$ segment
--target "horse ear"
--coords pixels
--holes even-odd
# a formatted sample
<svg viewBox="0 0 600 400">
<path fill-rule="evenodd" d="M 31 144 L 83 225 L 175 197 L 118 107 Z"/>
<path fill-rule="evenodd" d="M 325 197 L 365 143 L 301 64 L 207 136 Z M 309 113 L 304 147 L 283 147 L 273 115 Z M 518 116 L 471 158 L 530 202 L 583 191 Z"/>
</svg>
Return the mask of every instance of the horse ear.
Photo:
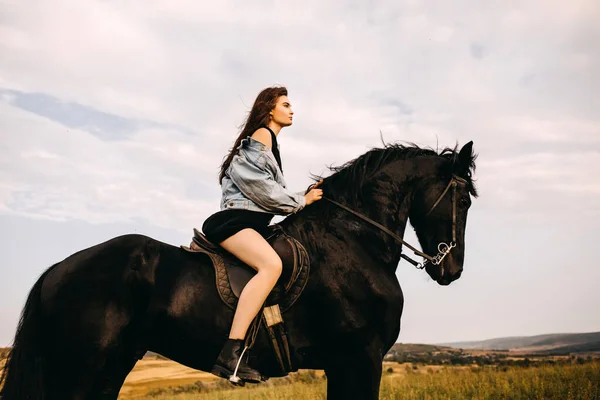
<svg viewBox="0 0 600 400">
<path fill-rule="evenodd" d="M 455 164 L 455 169 L 454 173 L 460 176 L 464 176 L 470 168 L 472 163 L 473 157 L 473 141 L 470 141 L 463 146 L 460 151 L 457 158 L 457 162 Z"/>
</svg>

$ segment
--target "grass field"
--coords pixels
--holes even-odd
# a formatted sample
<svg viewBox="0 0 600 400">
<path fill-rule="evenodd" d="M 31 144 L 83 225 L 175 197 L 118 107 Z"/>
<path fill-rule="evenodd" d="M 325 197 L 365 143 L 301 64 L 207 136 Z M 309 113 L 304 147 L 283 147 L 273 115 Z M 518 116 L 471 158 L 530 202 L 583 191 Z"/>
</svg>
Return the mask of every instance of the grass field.
<svg viewBox="0 0 600 400">
<path fill-rule="evenodd" d="M 419 366 L 410 364 L 384 363 L 384 373 L 380 395 L 380 399 L 425 399 L 429 400 L 454 399 L 568 399 L 595 400 L 600 399 L 600 360 L 590 362 L 554 365 L 543 364 L 526 367 L 500 367 L 496 366 L 470 367 Z M 118 399 L 174 400 L 261 399 L 267 400 L 294 399 L 325 399 L 326 380 L 321 371 L 301 371 L 285 378 L 271 379 L 267 383 L 240 388 L 234 388 L 228 383 L 209 374 L 189 369 L 169 360 L 142 360 L 130 374 Z"/>
<path fill-rule="evenodd" d="M 447 366 L 384 362 L 384 372 L 380 393 L 380 399 L 440 400 L 445 399 L 515 399 L 600 400 L 600 359 L 566 358 L 561 359 L 541 358 L 525 366 L 486 365 L 481 367 L 475 366 Z M 229 399 L 233 400 L 250 399 L 274 400 L 293 399 L 325 399 L 326 379 L 322 371 L 301 371 L 284 378 L 272 379 L 260 385 L 249 385 L 244 388 L 235 388 L 224 380 L 207 373 L 191 369 L 169 360 L 158 358 L 143 358 L 128 376 L 119 396 L 119 400 L 208 400 Z"/>
</svg>

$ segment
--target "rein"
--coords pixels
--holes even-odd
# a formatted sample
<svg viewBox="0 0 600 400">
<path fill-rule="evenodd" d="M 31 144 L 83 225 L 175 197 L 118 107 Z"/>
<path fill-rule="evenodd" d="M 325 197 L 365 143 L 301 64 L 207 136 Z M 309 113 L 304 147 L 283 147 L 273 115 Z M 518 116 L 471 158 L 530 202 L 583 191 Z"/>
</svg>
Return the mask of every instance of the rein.
<svg viewBox="0 0 600 400">
<path fill-rule="evenodd" d="M 456 187 L 458 183 L 466 183 L 466 180 L 454 175 L 444 190 L 430 209 L 425 215 L 429 215 L 441 201 L 452 187 L 452 240 L 449 245 L 441 241 L 438 245 L 438 254 L 431 256 L 418 250 L 405 241 L 399 236 L 381 224 L 361 214 L 342 204 L 324 196 L 322 198 L 349 212 L 385 232 L 397 241 L 401 243 L 413 251 L 415 255 L 422 256 L 425 260 L 422 264 L 401 253 L 401 257 L 409 262 L 417 268 L 422 269 L 426 267 L 427 263 L 431 263 L 435 265 L 440 265 L 443 260 L 456 245 Z"/>
</svg>

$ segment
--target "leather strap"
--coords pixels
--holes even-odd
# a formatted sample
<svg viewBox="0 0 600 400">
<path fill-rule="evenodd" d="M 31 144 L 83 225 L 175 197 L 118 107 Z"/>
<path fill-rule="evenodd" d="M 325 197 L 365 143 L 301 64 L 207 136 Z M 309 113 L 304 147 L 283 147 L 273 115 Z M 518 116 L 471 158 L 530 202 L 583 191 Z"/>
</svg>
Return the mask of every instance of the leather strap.
<svg viewBox="0 0 600 400">
<path fill-rule="evenodd" d="M 373 225 L 386 233 L 399 242 L 403 244 L 414 252 L 415 254 L 420 256 L 431 262 L 436 262 L 435 258 L 424 253 L 416 249 L 386 227 L 379 223 L 357 212 L 342 204 L 327 197 L 323 196 L 322 198 L 334 204 Z M 452 216 L 452 248 L 456 243 L 456 189 L 457 183 L 466 183 L 466 180 L 455 175 L 454 174 L 444 190 L 427 213 L 428 216 L 444 197 L 450 188 L 452 187 L 453 191 L 452 200 L 453 205 Z M 409 258 L 409 257 L 401 253 L 401 257 L 409 262 L 418 268 L 422 268 L 423 266 L 419 267 L 419 263 Z M 306 192 L 307 194 L 314 185 L 310 185 Z"/>
<path fill-rule="evenodd" d="M 434 258 L 418 250 L 409 244 L 400 237 L 381 224 L 372 220 L 365 216 L 353 210 L 346 206 L 327 197 L 323 196 L 323 198 L 360 218 L 373 225 L 377 227 L 388 234 L 396 240 L 403 244 L 410 249 L 416 254 L 433 262 Z"/>
</svg>

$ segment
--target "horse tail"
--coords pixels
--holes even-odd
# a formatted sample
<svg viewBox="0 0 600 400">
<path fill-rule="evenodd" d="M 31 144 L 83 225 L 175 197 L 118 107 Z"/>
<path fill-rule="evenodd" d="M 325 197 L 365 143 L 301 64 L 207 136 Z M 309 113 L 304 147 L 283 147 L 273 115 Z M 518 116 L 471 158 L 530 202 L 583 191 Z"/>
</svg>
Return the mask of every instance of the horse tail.
<svg viewBox="0 0 600 400">
<path fill-rule="evenodd" d="M 29 294 L 18 325 L 12 348 L 8 353 L 0 379 L 0 388 L 4 382 L 4 385 L 0 392 L 0 400 L 15 400 L 19 399 L 36 400 L 43 400 L 45 396 L 44 374 L 43 343 L 42 338 L 44 330 L 43 315 L 40 298 L 42 285 L 45 277 L 56 264 L 42 274 L 32 288 Z"/>
</svg>

